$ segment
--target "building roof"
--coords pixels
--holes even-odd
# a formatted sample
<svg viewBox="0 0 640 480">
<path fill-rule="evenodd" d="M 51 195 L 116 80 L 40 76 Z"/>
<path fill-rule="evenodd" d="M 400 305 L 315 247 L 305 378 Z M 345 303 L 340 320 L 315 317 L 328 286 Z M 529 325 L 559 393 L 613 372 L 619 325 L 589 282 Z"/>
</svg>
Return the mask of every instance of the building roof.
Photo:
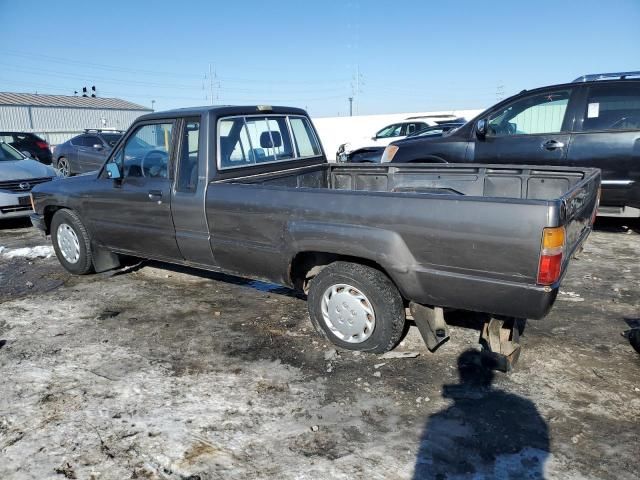
<svg viewBox="0 0 640 480">
<path fill-rule="evenodd" d="M 151 111 L 151 109 L 131 102 L 115 98 L 71 96 L 38 94 L 0 92 L 0 105 L 23 106 L 54 107 L 82 108 L 93 109 L 137 110 L 142 111 Z"/>
</svg>

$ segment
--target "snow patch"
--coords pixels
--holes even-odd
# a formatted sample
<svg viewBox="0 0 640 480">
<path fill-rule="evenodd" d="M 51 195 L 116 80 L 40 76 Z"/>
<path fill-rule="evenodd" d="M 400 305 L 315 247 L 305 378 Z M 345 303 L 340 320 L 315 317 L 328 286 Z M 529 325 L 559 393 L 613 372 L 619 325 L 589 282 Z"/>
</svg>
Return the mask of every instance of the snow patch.
<svg viewBox="0 0 640 480">
<path fill-rule="evenodd" d="M 10 259 L 17 258 L 25 258 L 31 260 L 37 258 L 49 258 L 55 254 L 52 246 L 42 245 L 43 246 L 28 247 L 13 249 L 8 249 L 5 247 L 0 247 L 0 252 L 4 258 Z"/>
</svg>

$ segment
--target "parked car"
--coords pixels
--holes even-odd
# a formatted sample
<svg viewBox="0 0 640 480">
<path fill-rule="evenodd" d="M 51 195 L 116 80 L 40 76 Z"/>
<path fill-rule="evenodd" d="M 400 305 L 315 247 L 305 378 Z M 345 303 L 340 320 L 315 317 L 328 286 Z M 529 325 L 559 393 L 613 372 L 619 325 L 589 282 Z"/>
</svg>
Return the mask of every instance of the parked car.
<svg viewBox="0 0 640 480">
<path fill-rule="evenodd" d="M 338 158 L 340 162 L 362 163 L 380 163 L 381 157 L 386 147 L 374 147 L 366 147 L 353 151 L 347 155 L 342 155 Z M 433 138 L 441 136 L 465 124 L 462 122 L 448 122 L 434 126 L 426 127 L 407 136 L 406 138 L 425 137 Z"/>
<path fill-rule="evenodd" d="M 69 176 L 88 172 L 99 169 L 104 163 L 109 154 L 122 136 L 123 131 L 113 130 L 87 129 L 84 133 L 73 138 L 56 147 L 55 152 L 55 160 L 54 165 L 65 176 Z"/>
<path fill-rule="evenodd" d="M 0 132 L 0 141 L 7 143 L 25 155 L 34 159 L 44 164 L 49 165 L 52 163 L 52 155 L 49 144 L 44 140 L 33 133 L 17 132 Z"/>
<path fill-rule="evenodd" d="M 442 123 L 447 123 L 458 119 L 453 115 L 428 115 L 422 116 L 409 117 L 405 120 L 388 125 L 380 130 L 372 137 L 365 137 L 346 143 L 340 145 L 336 154 L 336 161 L 341 162 L 346 162 L 350 153 L 356 150 L 369 147 L 385 147 L 392 142 L 406 137 L 429 127 L 436 126 Z"/>
<path fill-rule="evenodd" d="M 29 193 L 34 186 L 51 180 L 56 177 L 56 172 L 52 167 L 45 165 L 27 157 L 7 143 L 0 141 L 0 220 L 13 217 L 27 216 L 32 212 L 32 208 Z"/>
<path fill-rule="evenodd" d="M 602 170 L 602 193 L 600 213 L 640 217 L 640 72 L 619 73 L 586 75 L 570 83 L 550 86 L 522 92 L 495 105 L 449 135 L 437 138 L 411 138 L 392 143 L 383 153 L 382 162 L 405 163 L 424 162 L 522 164 L 588 167 L 596 167 Z"/>
<path fill-rule="evenodd" d="M 382 353 L 394 347 L 402 335 L 408 304 L 426 342 L 433 349 L 448 338 L 442 307 L 464 309 L 517 318 L 543 318 L 552 306 L 570 259 L 590 233 L 597 202 L 600 175 L 597 169 L 476 165 L 409 166 L 328 164 L 312 123 L 304 110 L 284 107 L 203 107 L 148 114 L 137 118 L 100 171 L 37 186 L 32 192 L 35 209 L 31 222 L 51 237 L 60 264 L 76 275 L 118 267 L 120 255 L 131 255 L 270 281 L 308 292 L 309 313 L 316 330 L 342 348 Z M 488 321 L 486 346 L 500 344 L 500 353 L 515 352 L 515 322 L 494 316 Z M 140 149 L 142 139 L 148 148 Z"/>
</svg>

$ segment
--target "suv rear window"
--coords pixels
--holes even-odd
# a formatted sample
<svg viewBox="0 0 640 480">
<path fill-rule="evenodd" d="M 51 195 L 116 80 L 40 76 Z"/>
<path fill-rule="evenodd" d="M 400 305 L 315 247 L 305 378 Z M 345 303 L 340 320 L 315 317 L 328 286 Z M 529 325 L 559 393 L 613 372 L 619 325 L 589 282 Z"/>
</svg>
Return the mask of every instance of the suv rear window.
<svg viewBox="0 0 640 480">
<path fill-rule="evenodd" d="M 321 155 L 321 150 L 308 119 L 298 116 L 277 115 L 255 116 L 245 116 L 227 117 L 219 120 L 218 127 L 218 168 L 223 169 L 234 168 L 264 163 L 270 163 Z"/>
<path fill-rule="evenodd" d="M 619 130 L 634 129 L 640 129 L 640 85 L 609 85 L 590 88 L 587 101 L 586 110 L 584 114 L 583 131 Z"/>
</svg>

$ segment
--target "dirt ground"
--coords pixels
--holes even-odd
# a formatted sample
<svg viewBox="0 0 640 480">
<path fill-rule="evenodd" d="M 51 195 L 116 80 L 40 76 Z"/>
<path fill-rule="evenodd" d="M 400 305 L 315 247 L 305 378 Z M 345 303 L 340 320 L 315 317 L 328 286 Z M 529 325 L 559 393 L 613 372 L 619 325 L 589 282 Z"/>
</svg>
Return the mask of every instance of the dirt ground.
<svg viewBox="0 0 640 480">
<path fill-rule="evenodd" d="M 257 282 L 149 263 L 92 276 L 71 277 L 54 258 L 31 258 L 17 248 L 50 245 L 23 221 L 0 223 L 0 478 L 5 479 L 317 479 L 526 479 L 638 479 L 640 452 L 640 358 L 620 334 L 631 325 L 640 325 L 640 221 L 600 220 L 580 257 L 573 261 L 554 309 L 545 320 L 529 322 L 522 341 L 524 349 L 515 372 L 504 374 L 456 366 L 476 357 L 477 330 L 453 326 L 451 341 L 434 354 L 428 352 L 413 326 L 396 351 L 420 353 L 414 358 L 392 358 L 338 351 L 312 331 L 304 299 L 292 291 Z M 47 257 L 46 247 L 37 254 Z"/>
</svg>

